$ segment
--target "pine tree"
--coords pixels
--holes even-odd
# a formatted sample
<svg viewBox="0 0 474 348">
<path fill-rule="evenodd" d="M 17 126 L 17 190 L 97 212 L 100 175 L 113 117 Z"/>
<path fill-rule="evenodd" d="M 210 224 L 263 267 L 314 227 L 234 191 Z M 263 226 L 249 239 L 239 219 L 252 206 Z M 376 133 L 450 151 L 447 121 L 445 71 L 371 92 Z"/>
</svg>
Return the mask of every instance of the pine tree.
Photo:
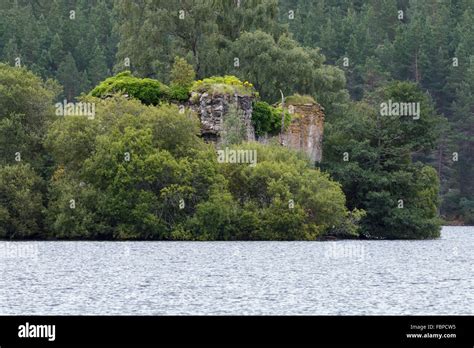
<svg viewBox="0 0 474 348">
<path fill-rule="evenodd" d="M 105 54 L 102 48 L 96 40 L 95 46 L 92 57 L 88 64 L 88 77 L 92 86 L 96 85 L 105 78 L 109 75 L 109 71 L 107 67 Z"/>
<path fill-rule="evenodd" d="M 81 77 L 75 63 L 75 61 L 71 53 L 68 53 L 65 58 L 59 66 L 57 74 L 57 78 L 62 85 L 64 89 L 64 97 L 69 101 L 73 101 L 76 96 L 78 96 L 79 92 Z"/>
</svg>

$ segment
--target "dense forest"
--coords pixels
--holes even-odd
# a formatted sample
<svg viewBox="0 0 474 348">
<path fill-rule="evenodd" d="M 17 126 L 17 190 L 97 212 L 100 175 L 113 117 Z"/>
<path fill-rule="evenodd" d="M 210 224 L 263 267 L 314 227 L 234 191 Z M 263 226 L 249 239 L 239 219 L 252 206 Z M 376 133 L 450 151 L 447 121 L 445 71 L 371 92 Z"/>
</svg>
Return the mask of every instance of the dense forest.
<svg viewBox="0 0 474 348">
<path fill-rule="evenodd" d="M 470 0 L 366 0 L 184 0 L 180 1 L 34 0 L 5 0 L 0 2 L 0 237 L 7 238 L 186 239 L 315 239 L 327 234 L 346 237 L 389 238 L 431 238 L 439 236 L 440 215 L 446 222 L 474 224 L 474 3 Z M 208 83 L 226 84 L 259 97 L 254 107 L 256 127 L 263 133 L 277 133 L 281 125 L 279 103 L 282 94 L 310 96 L 324 107 L 326 115 L 322 162 L 315 167 L 300 154 L 277 146 L 233 142 L 238 149 L 258 149 L 258 165 L 253 167 L 217 164 L 214 149 L 200 138 L 197 121 L 176 106 Z M 95 118 L 55 116 L 54 104 L 65 100 L 90 102 L 96 105 Z M 420 103 L 419 118 L 380 117 L 380 106 L 388 100 Z M 132 98 L 114 95 L 104 100 L 109 84 L 119 82 Z M 132 153 L 133 161 L 123 161 L 123 153 Z"/>
</svg>

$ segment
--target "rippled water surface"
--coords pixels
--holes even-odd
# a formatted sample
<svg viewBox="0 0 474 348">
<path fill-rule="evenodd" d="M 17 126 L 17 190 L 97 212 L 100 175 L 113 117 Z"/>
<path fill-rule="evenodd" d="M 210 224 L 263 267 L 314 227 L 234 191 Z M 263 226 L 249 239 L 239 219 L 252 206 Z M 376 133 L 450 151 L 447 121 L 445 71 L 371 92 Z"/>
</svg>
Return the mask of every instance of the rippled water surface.
<svg viewBox="0 0 474 348">
<path fill-rule="evenodd" d="M 444 227 L 441 239 L 426 241 L 346 241 L 324 242 L 0 242 L 0 314 L 78 315 L 129 314 L 155 315 L 166 314 L 316 314 L 368 315 L 384 314 L 474 314 L 474 227 Z"/>
</svg>

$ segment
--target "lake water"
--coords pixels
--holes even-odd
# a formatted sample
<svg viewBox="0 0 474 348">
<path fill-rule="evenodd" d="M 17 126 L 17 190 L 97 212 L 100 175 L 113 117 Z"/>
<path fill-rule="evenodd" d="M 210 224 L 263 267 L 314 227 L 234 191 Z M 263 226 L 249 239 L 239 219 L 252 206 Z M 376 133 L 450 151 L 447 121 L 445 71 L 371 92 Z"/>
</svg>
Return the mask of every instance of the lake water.
<svg viewBox="0 0 474 348">
<path fill-rule="evenodd" d="M 254 315 L 268 314 L 347 315 L 406 314 L 412 315 L 459 314 L 474 315 L 474 227 L 444 227 L 441 239 L 425 241 L 341 241 L 319 242 L 0 242 L 0 315 L 148 315 L 179 314 Z"/>
</svg>

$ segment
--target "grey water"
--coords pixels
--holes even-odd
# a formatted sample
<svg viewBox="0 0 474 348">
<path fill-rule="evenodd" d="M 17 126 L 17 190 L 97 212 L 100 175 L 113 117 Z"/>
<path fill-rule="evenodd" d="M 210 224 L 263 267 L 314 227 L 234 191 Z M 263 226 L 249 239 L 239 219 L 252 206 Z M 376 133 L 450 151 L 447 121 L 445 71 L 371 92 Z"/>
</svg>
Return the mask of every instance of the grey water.
<svg viewBox="0 0 474 348">
<path fill-rule="evenodd" d="M 53 242 L 0 242 L 0 315 L 280 315 L 474 315 L 474 227 L 443 227 L 441 239 L 417 241 L 364 241 L 354 240 L 319 242 Z"/>
</svg>

